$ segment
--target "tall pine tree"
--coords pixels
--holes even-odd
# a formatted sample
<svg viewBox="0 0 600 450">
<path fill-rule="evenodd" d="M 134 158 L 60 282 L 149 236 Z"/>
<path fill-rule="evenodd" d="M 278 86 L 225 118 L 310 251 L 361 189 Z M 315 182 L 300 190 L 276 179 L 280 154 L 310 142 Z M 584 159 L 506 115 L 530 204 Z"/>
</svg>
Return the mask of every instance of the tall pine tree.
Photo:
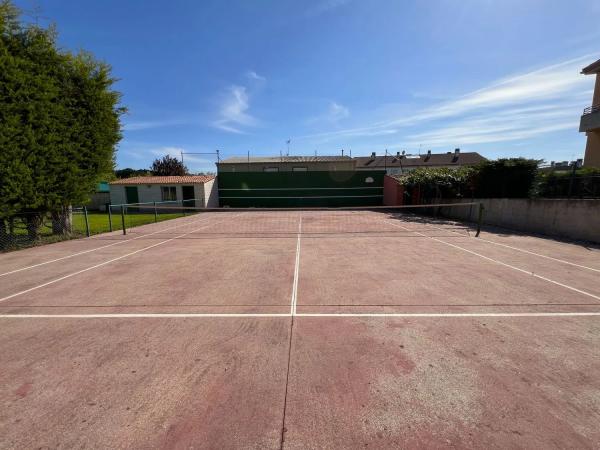
<svg viewBox="0 0 600 450">
<path fill-rule="evenodd" d="M 0 5 L 0 219 L 27 212 L 29 234 L 35 235 L 43 214 L 51 213 L 57 221 L 64 220 L 68 207 L 86 202 L 100 180 L 114 169 L 116 145 L 121 138 L 120 115 L 126 111 L 120 104 L 120 94 L 111 88 L 115 81 L 108 65 L 97 60 L 89 53 L 74 54 L 60 50 L 57 46 L 55 27 L 44 29 L 35 25 L 25 25 L 19 19 L 20 12 L 9 0 L 1 0 Z"/>
</svg>

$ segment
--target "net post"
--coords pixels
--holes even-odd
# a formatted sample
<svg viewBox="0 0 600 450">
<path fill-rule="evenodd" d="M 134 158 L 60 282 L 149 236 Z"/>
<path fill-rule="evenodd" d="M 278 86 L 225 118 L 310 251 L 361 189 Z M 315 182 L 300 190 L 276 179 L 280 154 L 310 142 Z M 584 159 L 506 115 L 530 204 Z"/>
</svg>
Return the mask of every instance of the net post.
<svg viewBox="0 0 600 450">
<path fill-rule="evenodd" d="M 156 201 L 153 202 L 154 212 L 154 222 L 157 223 L 158 219 L 157 212 Z"/>
<path fill-rule="evenodd" d="M 90 231 L 88 215 L 87 207 L 84 204 L 83 209 L 84 214 L 86 229 L 86 236 L 89 237 L 90 237 Z"/>
<path fill-rule="evenodd" d="M 122 229 L 123 235 L 126 235 L 125 215 L 125 206 L 123 205 L 121 205 L 121 215 Z"/>
<path fill-rule="evenodd" d="M 108 214 L 109 232 L 112 232 L 113 230 L 112 217 L 112 205 L 109 203 L 108 202 L 106 206 L 107 208 Z"/>
<path fill-rule="evenodd" d="M 483 214 L 484 208 L 483 203 L 479 203 L 478 217 L 477 226 L 476 236 L 477 238 L 480 234 L 483 218 Z"/>
</svg>

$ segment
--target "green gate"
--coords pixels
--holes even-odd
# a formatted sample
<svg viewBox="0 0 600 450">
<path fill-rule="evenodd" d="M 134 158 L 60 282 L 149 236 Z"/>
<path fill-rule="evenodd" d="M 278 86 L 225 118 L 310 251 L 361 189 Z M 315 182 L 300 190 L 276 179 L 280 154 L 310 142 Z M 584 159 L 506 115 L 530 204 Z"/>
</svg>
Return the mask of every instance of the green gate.
<svg viewBox="0 0 600 450">
<path fill-rule="evenodd" d="M 219 201 L 221 206 L 228 207 L 295 207 L 378 206 L 383 204 L 383 180 L 385 171 L 335 171 L 289 172 L 222 172 L 218 174 Z"/>
</svg>

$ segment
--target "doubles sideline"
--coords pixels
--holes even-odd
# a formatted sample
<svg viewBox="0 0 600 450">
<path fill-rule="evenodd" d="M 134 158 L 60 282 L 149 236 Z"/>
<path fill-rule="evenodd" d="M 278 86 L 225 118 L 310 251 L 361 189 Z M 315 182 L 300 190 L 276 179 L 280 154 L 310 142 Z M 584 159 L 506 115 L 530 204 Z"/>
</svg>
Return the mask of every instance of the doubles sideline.
<svg viewBox="0 0 600 450">
<path fill-rule="evenodd" d="M 22 291 L 0 298 L 0 302 L 2 302 L 10 299 L 41 288 L 58 282 L 88 271 L 101 267 L 113 262 L 155 247 L 159 246 L 195 232 L 206 226 L 214 224 L 205 224 L 190 231 L 171 238 L 137 250 L 86 268 L 66 275 L 49 281 L 47 282 Z"/>
<path fill-rule="evenodd" d="M 67 255 L 62 257 L 28 266 L 3 273 L 0 273 L 0 277 L 16 273 L 63 260 L 102 249 L 125 243 L 150 236 L 181 226 L 181 224 L 163 228 L 157 231 L 128 239 L 123 239 L 113 243 L 91 249 Z M 212 216 L 191 222 L 186 222 L 186 224 L 194 223 L 194 224 L 211 218 L 216 216 Z"/>
<path fill-rule="evenodd" d="M 545 281 L 565 288 L 571 290 L 598 300 L 600 300 L 600 296 L 595 295 L 586 291 L 570 286 L 521 268 L 514 266 L 493 258 L 481 254 L 463 247 L 442 240 L 407 228 L 401 225 L 391 222 L 389 223 L 392 225 L 401 228 L 432 240 L 463 251 L 474 255 L 489 261 L 509 268 L 522 273 L 541 279 Z"/>
<path fill-rule="evenodd" d="M 516 247 L 494 241 L 490 240 L 480 237 L 476 240 L 507 248 L 532 255 L 551 260 L 584 269 L 600 273 L 600 269 L 598 269 L 583 265 L 557 258 Z M 464 235 L 456 231 L 450 229 L 446 229 L 432 225 L 433 224 L 427 224 L 435 229 L 443 231 L 449 231 L 458 235 L 463 236 Z"/>
</svg>

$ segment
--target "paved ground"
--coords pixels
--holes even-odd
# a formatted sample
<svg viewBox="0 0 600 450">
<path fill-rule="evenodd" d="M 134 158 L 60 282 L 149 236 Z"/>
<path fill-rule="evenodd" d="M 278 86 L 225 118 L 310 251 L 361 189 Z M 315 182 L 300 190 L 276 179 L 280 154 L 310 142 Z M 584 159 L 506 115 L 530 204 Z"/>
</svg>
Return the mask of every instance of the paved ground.
<svg viewBox="0 0 600 450">
<path fill-rule="evenodd" d="M 227 212 L 188 217 L 130 230 L 127 236 L 114 233 L 0 255 L 0 448 L 155 448 L 596 448 L 600 447 L 600 252 L 599 248 L 491 229 L 474 238 L 470 229 L 451 224 L 392 217 L 380 213 L 332 214 L 317 212 Z"/>
</svg>

